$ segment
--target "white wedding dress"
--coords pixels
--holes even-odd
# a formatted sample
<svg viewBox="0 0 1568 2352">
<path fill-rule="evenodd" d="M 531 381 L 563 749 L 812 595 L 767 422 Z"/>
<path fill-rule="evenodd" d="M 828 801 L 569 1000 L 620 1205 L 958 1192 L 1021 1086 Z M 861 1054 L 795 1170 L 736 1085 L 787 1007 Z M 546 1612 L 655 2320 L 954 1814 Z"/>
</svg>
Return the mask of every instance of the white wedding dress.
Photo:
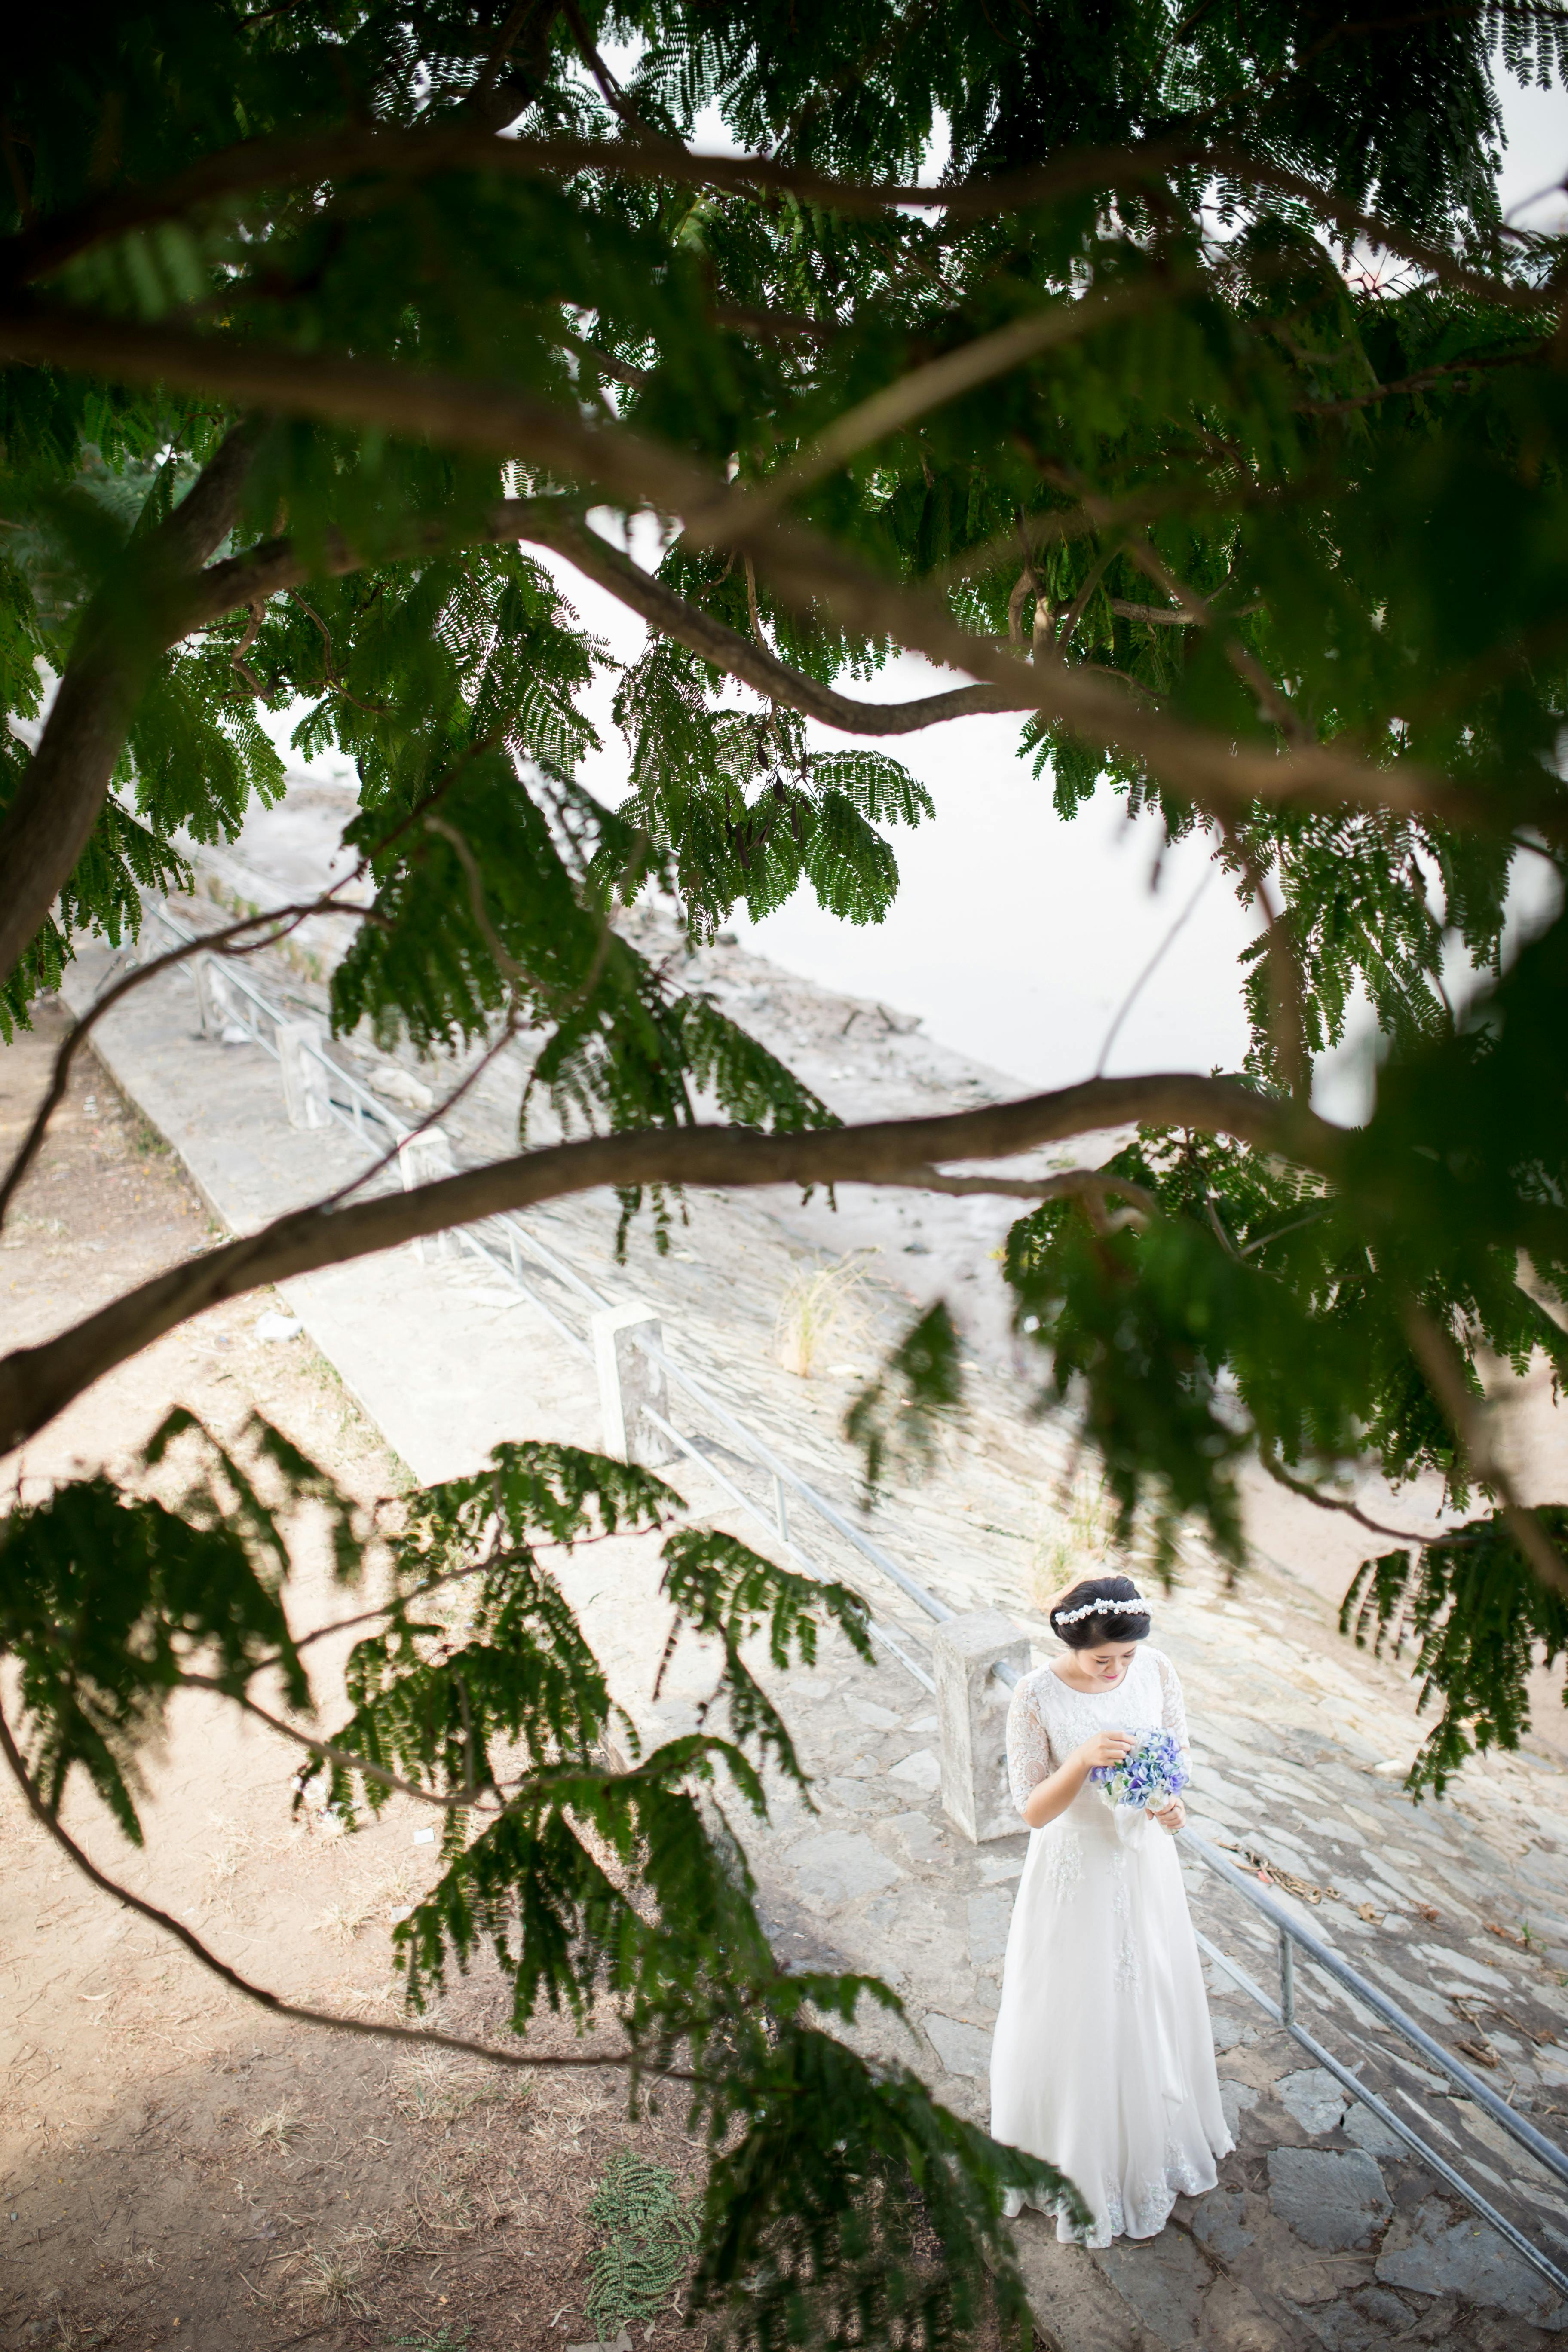
<svg viewBox="0 0 1568 2352">
<path fill-rule="evenodd" d="M 1114 1811 L 1089 1782 L 1061 1816 L 1032 1834 L 1011 1922 L 991 2067 L 993 2138 L 1047 2159 L 1074 2181 L 1094 2217 L 1083 2242 L 1101 2248 L 1117 2236 L 1151 2237 L 1163 2227 L 1178 2193 L 1197 2196 L 1216 2186 L 1215 2160 L 1233 2147 L 1221 2108 L 1209 2012 L 1174 1841 L 1142 1811 Z M 1169 1728 L 1185 1749 L 1188 1739 L 1179 1680 L 1168 1658 L 1144 1644 L 1119 1685 L 1089 1696 L 1073 1690 L 1047 1665 L 1022 1679 L 1008 1711 L 1007 1750 L 1012 1793 L 1018 1805 L 1095 1733 Z M 1077 2235 L 1058 2211 L 1058 2237 Z"/>
</svg>

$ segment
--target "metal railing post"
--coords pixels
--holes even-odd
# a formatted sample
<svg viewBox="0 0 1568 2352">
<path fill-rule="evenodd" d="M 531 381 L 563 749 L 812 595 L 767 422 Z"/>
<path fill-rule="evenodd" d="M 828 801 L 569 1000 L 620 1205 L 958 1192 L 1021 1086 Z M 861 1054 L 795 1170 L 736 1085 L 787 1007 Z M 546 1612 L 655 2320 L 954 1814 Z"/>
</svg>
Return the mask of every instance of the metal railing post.
<svg viewBox="0 0 1568 2352">
<path fill-rule="evenodd" d="M 1295 2023 L 1294 1949 L 1292 1937 L 1282 1928 L 1279 1934 L 1280 2010 L 1283 2021 L 1289 2026 Z"/>
</svg>

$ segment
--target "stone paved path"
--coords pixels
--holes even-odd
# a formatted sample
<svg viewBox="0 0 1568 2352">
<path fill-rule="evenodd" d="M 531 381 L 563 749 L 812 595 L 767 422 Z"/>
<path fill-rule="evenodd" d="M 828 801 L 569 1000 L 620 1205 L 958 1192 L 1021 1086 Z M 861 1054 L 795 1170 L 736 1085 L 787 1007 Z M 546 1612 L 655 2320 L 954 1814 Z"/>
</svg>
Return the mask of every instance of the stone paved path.
<svg viewBox="0 0 1568 2352">
<path fill-rule="evenodd" d="M 1405 1675 L 1347 1648 L 1312 1583 L 1261 1570 L 1233 1592 L 1197 1558 L 1159 1613 L 1156 1638 L 1182 1668 L 1194 1731 L 1200 1832 L 1286 1877 L 1315 1929 L 1557 2137 L 1568 2142 L 1568 1780 L 1545 1758 L 1470 1766 L 1447 1801 L 1414 1806 L 1398 1784 L 1421 1737 Z M 1214 2024 L 1238 2145 L 1215 2197 L 1182 2206 L 1158 2241 L 1086 2255 L 1031 2217 L 1017 2231 L 1045 2339 L 1067 2352 L 1163 2347 L 1362 2346 L 1398 2342 L 1531 2347 L 1568 2331 L 1568 2305 L 1418 2166 L 1217 1973 Z M 940 1813 L 931 1700 L 894 1662 L 868 1668 L 832 1647 L 817 1672 L 784 1677 L 780 1691 L 816 1785 L 816 1811 L 781 1794 L 771 1826 L 746 1833 L 781 1951 L 876 1970 L 905 1997 L 909 2023 L 881 2022 L 874 2038 L 918 2063 L 950 2104 L 978 2117 L 1021 1836 L 971 1847 Z M 596 1443 L 597 1399 L 584 1364 L 503 1283 L 462 1259 L 429 1265 L 405 1252 L 289 1286 L 311 1335 L 423 1480 L 471 1466 L 500 1435 L 527 1432 Z M 781 1369 L 771 1341 L 781 1289 L 816 1240 L 792 1202 L 699 1202 L 670 1261 L 637 1244 L 626 1270 L 612 1263 L 613 1206 L 590 1200 L 566 1208 L 540 1229 L 612 1296 L 647 1295 L 665 1317 L 669 1345 L 842 1505 L 853 1502 L 854 1469 L 837 1431 L 850 1374 L 804 1383 Z M 889 1550 L 955 1606 L 1000 1605 L 1045 1641 L 1039 1601 L 1094 1538 L 1093 1512 L 1062 1490 L 1064 1433 L 1025 1416 L 1021 1385 L 995 1362 L 975 1361 L 973 1412 L 927 1484 L 893 1489 L 878 1530 Z M 346 1137 L 295 1134 L 283 1121 L 275 1070 L 257 1050 L 199 1041 L 191 997 L 171 979 L 143 990 L 107 1025 L 102 1048 L 118 1078 L 181 1152 L 216 1211 L 237 1229 L 307 1196 L 353 1164 Z M 1536 2243 L 1568 2259 L 1568 2196 L 1485 2116 L 1395 2045 L 1325 1979 L 1304 1968 L 1298 1984 L 1303 2021 L 1473 2177 Z M 697 1649 L 682 1654 L 657 1709 L 647 1693 L 665 1624 L 648 1547 L 601 1546 L 572 1566 L 567 1585 L 621 1697 L 649 1732 L 689 1722 L 711 1669 Z M 1194 1863 L 1187 1876 L 1205 1932 L 1271 1988 L 1274 1945 L 1248 1908 Z M 689 1467 L 671 1473 L 692 1507 L 756 1538 L 711 1480 Z M 857 1579 L 918 1654 L 922 1619 L 861 1565 Z M 889 1284 L 869 1300 L 859 1368 L 901 1305 Z M 492 1148 L 507 1111 L 498 1100 L 471 1108 L 468 1148 Z M 79 1002 L 104 968 L 89 957 L 70 983 Z M 743 1466 L 710 1430 L 714 1461 L 740 1476 Z"/>
</svg>

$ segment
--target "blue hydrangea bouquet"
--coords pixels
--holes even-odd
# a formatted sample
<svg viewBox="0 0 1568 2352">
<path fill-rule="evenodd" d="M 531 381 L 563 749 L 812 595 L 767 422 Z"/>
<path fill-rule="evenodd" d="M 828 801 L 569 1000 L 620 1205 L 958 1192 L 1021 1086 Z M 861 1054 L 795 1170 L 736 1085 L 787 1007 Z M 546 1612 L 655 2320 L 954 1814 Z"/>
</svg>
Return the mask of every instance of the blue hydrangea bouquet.
<svg viewBox="0 0 1568 2352">
<path fill-rule="evenodd" d="M 1160 1811 L 1190 1783 L 1181 1748 L 1172 1732 L 1162 1728 L 1144 1734 L 1120 1763 L 1093 1768 L 1088 1776 L 1112 1807 Z"/>
</svg>

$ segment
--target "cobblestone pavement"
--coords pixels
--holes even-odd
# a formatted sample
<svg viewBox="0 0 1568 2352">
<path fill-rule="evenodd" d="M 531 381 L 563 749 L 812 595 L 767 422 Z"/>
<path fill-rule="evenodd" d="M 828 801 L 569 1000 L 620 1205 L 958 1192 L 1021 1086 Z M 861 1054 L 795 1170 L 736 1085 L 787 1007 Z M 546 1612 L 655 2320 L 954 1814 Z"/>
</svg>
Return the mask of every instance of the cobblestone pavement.
<svg viewBox="0 0 1568 2352">
<path fill-rule="evenodd" d="M 1198 1832 L 1270 1873 L 1276 1895 L 1556 2139 L 1568 2116 L 1568 1778 L 1548 1754 L 1470 1764 L 1444 1801 L 1414 1804 L 1399 1785 L 1422 1736 L 1405 1673 L 1349 1648 L 1310 1577 L 1257 1569 L 1235 1591 L 1195 1556 L 1156 1624 L 1185 1682 L 1197 1757 Z M 1568 2330 L 1568 2305 L 1228 1981 L 1212 1973 L 1216 2046 L 1238 2145 L 1210 2199 L 1182 2203 L 1159 2240 L 1088 2255 L 1029 2217 L 1017 2231 L 1045 2340 L 1070 2352 L 1186 2347 L 1535 2346 Z M 816 1810 L 778 1790 L 771 1824 L 745 1832 L 781 1952 L 876 1971 L 903 1995 L 907 2021 L 881 2021 L 868 2039 L 913 2061 L 956 2109 L 983 2119 L 988 2046 L 1022 1836 L 970 1846 L 940 1811 L 932 1700 L 892 1659 L 868 1668 L 832 1644 L 817 1671 L 774 1679 L 816 1783 Z M 404 1251 L 288 1286 L 310 1335 L 422 1480 L 471 1466 L 500 1435 L 526 1433 L 596 1443 L 597 1401 L 589 1369 L 507 1285 L 468 1260 L 426 1263 Z M 819 1262 L 821 1232 L 789 1202 L 700 1202 L 664 1262 L 640 1241 L 615 1265 L 612 1203 L 567 1204 L 538 1229 L 614 1297 L 644 1296 L 665 1318 L 668 1346 L 842 1506 L 854 1505 L 854 1469 L 837 1429 L 854 1380 L 910 1300 L 891 1280 L 868 1291 L 843 1361 L 804 1381 L 782 1369 L 773 1339 L 780 1297 L 794 1272 Z M 1098 1540 L 1093 1501 L 1069 1486 L 1066 1433 L 1036 1418 L 1003 1351 L 977 1329 L 970 1413 L 923 1484 L 892 1488 L 876 1529 L 887 1549 L 954 1607 L 1000 1606 L 1049 1647 L 1039 1603 Z M 181 1153 L 217 1213 L 239 1229 L 316 1192 L 356 1164 L 346 1135 L 294 1133 L 284 1123 L 275 1069 L 256 1048 L 200 1041 L 191 995 L 170 979 L 140 991 L 106 1025 L 102 1051 L 120 1082 Z M 1316 1970 L 1297 1971 L 1302 2021 L 1568 2269 L 1568 2191 Z M 710 1668 L 698 1648 L 681 1654 L 656 1709 L 647 1692 L 666 1626 L 649 1547 L 616 1541 L 572 1564 L 567 1587 L 625 1704 L 651 1733 L 689 1722 Z M 1261 1920 L 1194 1860 L 1186 1874 L 1199 1926 L 1268 1988 L 1276 1948 Z M 861 1561 L 855 1578 L 918 1659 L 924 1621 Z M 758 1538 L 715 1482 L 689 1465 L 669 1472 L 696 1511 Z M 501 1092 L 465 1106 L 467 1152 L 493 1150 L 510 1114 Z M 962 1079 L 938 1057 L 897 1080 L 932 1099 Z M 715 1467 L 745 1483 L 742 1458 L 712 1429 L 701 1434 Z M 359 1065 L 395 1098 L 398 1067 L 369 1055 Z M 70 983 L 79 1002 L 107 965 L 88 957 Z M 841 1573 L 856 1556 L 823 1541 L 822 1565 Z M 828 1034 L 845 1001 L 823 999 L 818 1026 Z"/>
</svg>

